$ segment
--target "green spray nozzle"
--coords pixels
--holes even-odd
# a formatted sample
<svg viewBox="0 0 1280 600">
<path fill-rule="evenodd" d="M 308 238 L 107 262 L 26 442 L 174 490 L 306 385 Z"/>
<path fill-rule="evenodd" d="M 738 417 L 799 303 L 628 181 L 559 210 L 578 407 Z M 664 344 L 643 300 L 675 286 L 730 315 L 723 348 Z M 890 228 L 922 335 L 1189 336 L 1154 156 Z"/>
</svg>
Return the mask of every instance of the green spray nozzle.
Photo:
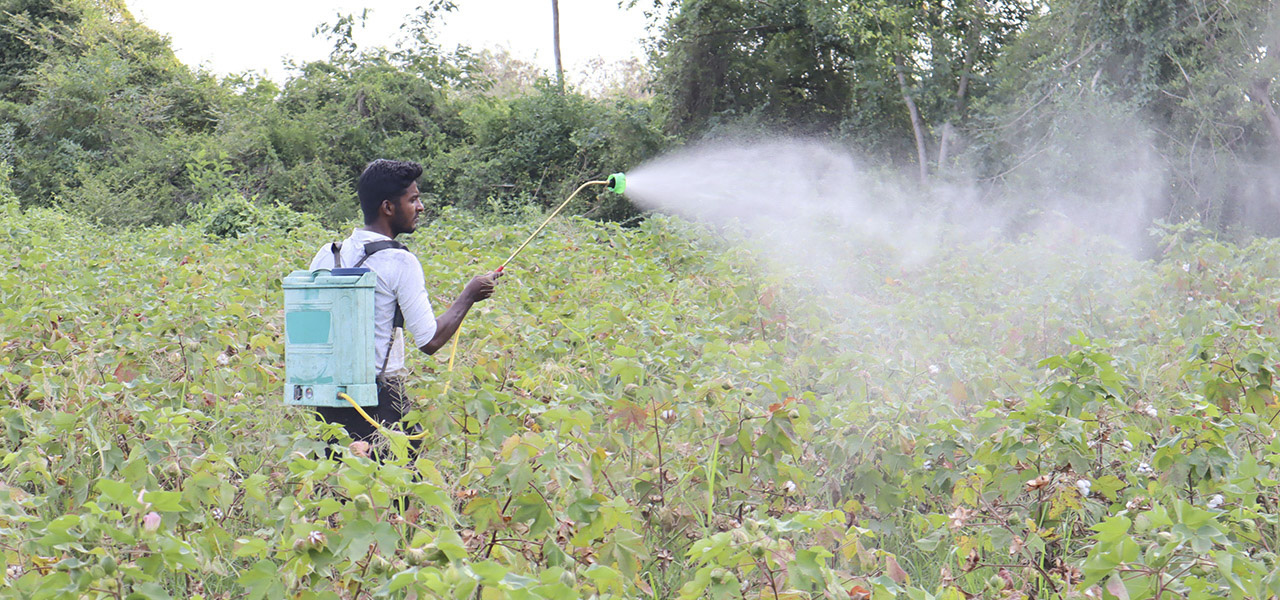
<svg viewBox="0 0 1280 600">
<path fill-rule="evenodd" d="M 606 188 L 618 194 L 623 194 L 626 187 L 626 177 L 624 173 L 619 172 L 611 175 L 607 178 Z"/>
</svg>

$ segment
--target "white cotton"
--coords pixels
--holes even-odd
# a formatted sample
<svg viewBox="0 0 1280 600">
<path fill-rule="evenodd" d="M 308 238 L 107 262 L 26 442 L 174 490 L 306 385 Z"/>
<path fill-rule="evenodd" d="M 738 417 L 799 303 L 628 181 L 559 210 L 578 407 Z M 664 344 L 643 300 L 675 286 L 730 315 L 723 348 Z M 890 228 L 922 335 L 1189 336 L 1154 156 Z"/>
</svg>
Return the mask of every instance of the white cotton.
<svg viewBox="0 0 1280 600">
<path fill-rule="evenodd" d="M 1092 484 L 1089 480 L 1085 479 L 1081 479 L 1076 482 L 1076 486 L 1078 490 L 1082 496 L 1088 496 L 1090 492 Z"/>
</svg>

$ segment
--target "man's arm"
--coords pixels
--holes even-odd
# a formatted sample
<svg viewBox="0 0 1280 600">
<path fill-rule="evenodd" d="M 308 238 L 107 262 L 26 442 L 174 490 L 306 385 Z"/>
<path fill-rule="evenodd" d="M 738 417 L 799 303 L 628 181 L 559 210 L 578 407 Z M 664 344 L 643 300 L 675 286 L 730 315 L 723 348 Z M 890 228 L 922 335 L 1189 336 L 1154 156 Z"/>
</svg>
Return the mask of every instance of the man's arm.
<svg viewBox="0 0 1280 600">
<path fill-rule="evenodd" d="M 441 315 L 436 320 L 436 331 L 432 338 L 425 344 L 419 349 L 427 354 L 433 354 L 448 343 L 473 305 L 488 298 L 492 295 L 497 279 L 502 275 L 499 271 L 487 275 L 474 277 L 466 286 L 455 302 Z"/>
</svg>

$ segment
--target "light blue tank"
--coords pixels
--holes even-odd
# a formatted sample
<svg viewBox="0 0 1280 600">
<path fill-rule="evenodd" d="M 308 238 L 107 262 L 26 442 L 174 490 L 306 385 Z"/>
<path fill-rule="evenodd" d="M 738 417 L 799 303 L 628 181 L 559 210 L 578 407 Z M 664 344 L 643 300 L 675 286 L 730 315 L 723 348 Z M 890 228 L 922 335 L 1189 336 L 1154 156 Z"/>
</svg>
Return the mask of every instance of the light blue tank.
<svg viewBox="0 0 1280 600">
<path fill-rule="evenodd" d="M 285 308 L 285 404 L 325 407 L 349 407 L 350 403 L 338 397 L 337 393 L 345 393 L 362 406 L 377 406 L 377 395 L 374 341 L 374 289 L 377 275 L 367 268 L 349 269 L 294 271 L 282 280 Z"/>
</svg>

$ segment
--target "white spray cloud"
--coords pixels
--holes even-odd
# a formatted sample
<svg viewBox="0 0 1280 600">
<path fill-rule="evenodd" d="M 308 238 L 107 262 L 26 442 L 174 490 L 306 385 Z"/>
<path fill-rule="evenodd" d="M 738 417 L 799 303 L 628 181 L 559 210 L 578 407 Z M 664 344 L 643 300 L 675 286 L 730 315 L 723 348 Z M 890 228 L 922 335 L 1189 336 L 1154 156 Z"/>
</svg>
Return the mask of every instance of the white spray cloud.
<svg viewBox="0 0 1280 600">
<path fill-rule="evenodd" d="M 927 372 L 929 377 L 943 376 L 926 367 L 946 362 L 948 374 L 965 360 L 970 375 L 989 367 L 990 353 L 971 353 L 970 345 L 1028 344 L 1028 358 L 1037 361 L 1053 349 L 1030 339 L 1065 341 L 1079 327 L 1108 321 L 1091 315 L 1106 314 L 1108 303 L 1124 301 L 1106 292 L 1127 284 L 1113 267 L 1082 269 L 1070 275 L 1053 271 L 1066 265 L 1112 262 L 1114 244 L 1093 242 L 1089 234 L 1106 232 L 1132 248 L 1146 234 L 1148 206 L 1159 193 L 1160 171 L 1142 151 L 1141 137 L 1117 134 L 1129 146 L 1103 141 L 1058 152 L 1066 171 L 1047 159 L 1015 182 L 983 187 L 976 183 L 942 183 L 927 187 L 887 169 L 873 167 L 846 148 L 820 140 L 791 138 L 723 139 L 696 144 L 636 167 L 628 173 L 627 196 L 640 207 L 700 222 L 748 245 L 762 264 L 775 268 L 777 277 L 815 292 L 805 300 L 817 302 L 834 317 L 823 332 L 854 348 L 877 348 L 885 370 L 879 374 Z M 900 307 L 891 304 L 904 296 L 884 288 L 913 273 L 938 273 L 909 284 L 917 295 Z M 965 274 L 950 278 L 938 268 L 956 269 L 970 253 L 983 253 L 970 263 L 993 271 L 991 277 Z M 954 318 L 988 327 L 975 337 L 954 336 L 946 329 Z M 1012 329 L 1014 341 L 994 340 L 990 336 Z M 963 314 L 1002 306 L 1000 315 Z M 1051 317 L 1042 313 L 1051 304 L 1063 314 Z M 1035 311 L 1036 319 L 1022 318 L 1015 310 Z M 964 287 L 981 280 L 982 291 Z"/>
<path fill-rule="evenodd" d="M 724 140 L 701 144 L 669 154 L 629 172 L 627 196 L 642 208 L 668 213 L 716 226 L 735 226 L 778 256 L 798 258 L 807 262 L 831 260 L 823 254 L 827 237 L 851 235 L 890 244 L 908 256 L 919 257 L 931 253 L 941 220 L 940 211 L 904 204 L 902 192 L 869 174 L 854 156 L 833 145 L 802 139 L 777 139 L 766 141 Z"/>
<path fill-rule="evenodd" d="M 628 174 L 627 196 L 641 208 L 676 215 L 715 226 L 736 226 L 776 257 L 813 265 L 832 260 L 823 241 L 835 237 L 844 245 L 851 240 L 894 249 L 903 265 L 919 264 L 954 244 L 1005 239 L 1018 234 L 1056 232 L 1073 227 L 1093 233 L 1109 234 L 1131 249 L 1141 247 L 1150 221 L 1151 205 L 1159 195 L 1163 181 L 1156 160 L 1139 136 L 1112 132 L 1055 152 L 1058 160 L 1045 160 L 1013 184 L 1026 188 L 1020 191 L 946 182 L 924 188 L 885 169 L 873 169 L 846 148 L 827 142 L 802 138 L 722 139 L 696 144 L 641 165 Z"/>
</svg>

